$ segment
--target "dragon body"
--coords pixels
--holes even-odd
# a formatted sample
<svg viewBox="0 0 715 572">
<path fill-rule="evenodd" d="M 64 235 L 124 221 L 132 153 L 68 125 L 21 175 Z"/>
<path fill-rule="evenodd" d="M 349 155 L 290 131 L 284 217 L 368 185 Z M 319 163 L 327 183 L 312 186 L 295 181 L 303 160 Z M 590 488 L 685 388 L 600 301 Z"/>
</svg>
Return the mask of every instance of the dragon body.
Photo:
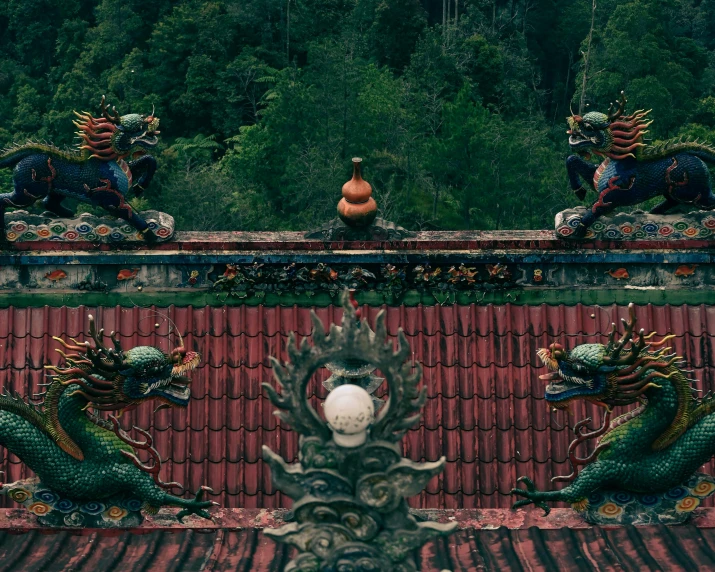
<svg viewBox="0 0 715 572">
<path fill-rule="evenodd" d="M 163 506 L 177 506 L 183 509 L 180 518 L 191 513 L 210 518 L 205 509 L 214 503 L 201 500 L 203 487 L 193 500 L 172 495 L 167 490 L 181 485 L 177 483 L 164 483 L 158 477 L 160 461 L 148 434 L 140 430 L 148 439 L 144 443 L 133 441 L 119 427 L 117 419 L 103 420 L 97 413 L 101 411 L 123 411 L 133 409 L 144 401 L 158 399 L 166 406 L 186 407 L 190 398 L 189 378 L 184 375 L 199 363 L 200 355 L 183 349 L 183 343 L 168 355 L 151 346 L 140 346 L 123 351 L 119 342 L 112 333 L 113 348 L 104 347 L 104 331 L 97 331 L 90 315 L 90 333 L 96 344 L 59 341 L 70 354 L 60 351 L 66 360 L 65 367 L 45 366 L 53 373 L 41 404 L 26 403 L 20 396 L 7 393 L 0 394 L 0 444 L 16 455 L 36 473 L 42 485 L 62 497 L 78 503 L 127 496 L 140 500 L 144 509 L 151 514 Z M 154 467 L 141 464 L 135 453 L 136 448 L 153 451 Z"/>
<path fill-rule="evenodd" d="M 126 199 L 131 189 L 138 196 L 150 182 L 156 170 L 156 160 L 145 152 L 157 144 L 159 119 L 152 114 L 148 116 L 133 114 L 121 116 L 114 110 L 110 113 L 102 97 L 102 118 L 96 118 L 87 113 L 78 113 L 75 123 L 81 143 L 77 151 L 62 150 L 50 145 L 29 142 L 0 152 L 0 168 L 13 167 L 13 192 L 0 194 L 0 221 L 7 207 L 29 207 L 40 199 L 51 214 L 61 217 L 71 217 L 75 213 L 61 203 L 68 198 L 97 206 L 130 223 L 150 241 L 155 238 L 146 221 L 132 209 Z"/>
<path fill-rule="evenodd" d="M 538 355 L 551 372 L 539 377 L 548 382 L 545 393 L 548 404 L 557 408 L 566 408 L 571 401 L 581 399 L 606 407 L 607 417 L 602 430 L 585 436 L 602 435 L 592 455 L 584 460 L 569 454 L 575 472 L 567 477 L 557 477 L 552 480 L 570 480 L 571 484 L 560 490 L 538 491 L 527 477 L 519 479 L 527 488 L 514 488 L 511 493 L 524 498 L 514 503 L 514 508 L 533 503 L 548 512 L 548 502 L 565 501 L 581 511 L 587 507 L 589 495 L 600 489 L 613 489 L 636 493 L 656 493 L 666 491 L 683 483 L 715 454 L 715 398 L 694 399 L 691 381 L 680 367 L 680 356 L 668 353 L 671 349 L 662 346 L 671 335 L 658 342 L 649 342 L 642 329 L 633 340 L 633 330 L 636 322 L 633 305 L 629 305 L 630 319 L 625 323 L 625 333 L 615 342 L 615 323 L 608 344 L 582 344 L 567 352 L 559 343 L 540 350 Z M 608 423 L 611 407 L 637 404 L 636 408 Z M 580 473 L 576 474 L 577 465 L 585 465 Z"/>
<path fill-rule="evenodd" d="M 712 191 L 708 169 L 705 163 L 715 163 L 715 147 L 702 142 L 679 139 L 653 145 L 643 141 L 648 127 L 652 122 L 646 118 L 650 112 L 641 110 L 627 116 L 623 115 L 627 100 L 622 94 L 619 106 L 608 113 L 590 112 L 582 116 L 574 115 L 568 118 L 570 148 L 576 153 L 568 157 L 566 163 L 570 186 L 582 201 L 589 189 L 597 192 L 598 198 L 581 220 L 572 237 L 584 237 L 589 226 L 599 217 L 619 207 L 635 205 L 660 195 L 664 199 L 650 212 L 663 215 L 679 204 L 689 204 L 698 210 L 709 210 L 715 208 L 715 196 Z M 603 159 L 598 165 L 589 162 L 592 153 Z"/>
</svg>

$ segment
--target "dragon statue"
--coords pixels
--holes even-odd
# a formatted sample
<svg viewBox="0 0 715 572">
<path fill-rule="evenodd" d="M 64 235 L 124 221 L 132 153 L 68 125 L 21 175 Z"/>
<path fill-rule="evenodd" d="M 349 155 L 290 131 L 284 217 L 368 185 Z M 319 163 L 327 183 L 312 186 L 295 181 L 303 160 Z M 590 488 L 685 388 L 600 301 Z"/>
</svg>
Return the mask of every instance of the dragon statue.
<svg viewBox="0 0 715 572">
<path fill-rule="evenodd" d="M 549 512 L 548 502 L 565 501 L 578 511 L 588 511 L 590 503 L 599 502 L 600 492 L 611 489 L 613 498 L 622 498 L 631 503 L 638 494 L 643 505 L 656 504 L 655 493 L 664 493 L 664 499 L 680 500 L 691 490 L 689 508 L 715 491 L 712 476 L 705 482 L 697 479 L 696 471 L 715 454 L 715 398 L 709 395 L 694 400 L 691 380 L 681 366 L 681 358 L 662 345 L 673 336 L 667 336 L 658 342 L 651 342 L 652 334 L 645 336 L 642 329 L 634 336 L 636 321 L 634 306 L 629 304 L 629 320 L 623 320 L 624 332 L 617 341 L 614 323 L 606 345 L 598 343 L 582 344 L 568 351 L 557 342 L 537 353 L 550 372 L 539 377 L 547 383 L 545 394 L 547 404 L 563 410 L 574 400 L 584 400 L 607 408 L 602 429 L 580 435 L 569 449 L 569 457 L 574 468 L 572 475 L 551 479 L 572 482 L 561 490 L 539 491 L 527 477 L 517 479 L 527 488 L 513 488 L 511 494 L 524 498 L 514 503 L 513 509 L 532 503 Z M 575 446 L 589 438 L 601 438 L 590 457 L 580 459 L 573 454 Z M 635 408 L 610 422 L 611 408 L 636 404 Z M 577 433 L 591 420 L 587 418 L 573 428 Z M 675 508 L 685 513 L 682 503 Z M 575 473 L 579 465 L 583 466 L 580 474 Z"/>
<path fill-rule="evenodd" d="M 168 356 L 152 346 L 140 346 L 124 351 L 113 331 L 110 336 L 113 347 L 106 347 L 103 342 L 105 335 L 103 330 L 97 331 L 93 317 L 89 315 L 89 334 L 95 343 L 68 341 L 55 337 L 70 354 L 57 350 L 65 358 L 65 367 L 47 365 L 46 369 L 53 372 L 41 403 L 35 405 L 7 392 L 0 395 L 0 444 L 19 457 L 39 477 L 39 483 L 29 485 L 23 481 L 3 486 L 3 492 L 39 516 L 46 516 L 53 512 L 70 518 L 49 524 L 86 525 L 91 516 L 97 516 L 99 507 L 116 509 L 113 513 L 123 516 L 132 511 L 141 517 L 141 509 L 150 514 L 167 505 L 181 507 L 178 519 L 192 513 L 210 519 L 207 509 L 215 503 L 201 500 L 206 487 L 201 487 L 193 500 L 168 494 L 167 490 L 181 485 L 161 481 L 158 475 L 161 463 L 147 432 L 139 430 L 146 438 L 145 442 L 134 441 L 121 429 L 115 416 L 106 420 L 98 416 L 99 411 L 128 411 L 146 401 L 156 399 L 163 403 L 158 407 L 186 407 L 190 398 L 189 379 L 185 374 L 196 367 L 201 359 L 198 353 L 184 349 L 183 340 Z M 153 465 L 143 464 L 134 452 L 138 449 L 148 451 L 153 459 Z M 104 526 L 100 520 L 93 526 Z"/>
<path fill-rule="evenodd" d="M 67 197 L 101 207 L 117 217 L 127 221 L 140 232 L 146 241 L 154 241 L 156 237 L 146 221 L 133 210 L 125 198 L 131 189 L 139 197 L 156 172 L 156 160 L 145 151 L 157 145 L 159 120 L 153 113 L 148 116 L 137 114 L 119 115 L 114 107 L 110 112 L 103 96 L 101 102 L 101 118 L 96 118 L 88 113 L 75 113 L 78 119 L 74 122 L 80 142 L 79 151 L 65 151 L 50 145 L 30 142 L 7 149 L 0 153 L 0 168 L 14 167 L 13 180 L 14 192 L 0 194 L 0 220 L 4 219 L 6 207 L 29 207 L 42 198 L 44 207 L 51 213 L 60 217 L 72 217 L 74 213 L 61 203 Z M 6 240 L 3 232 L 0 240 Z"/>
<path fill-rule="evenodd" d="M 577 154 L 568 157 L 566 163 L 570 186 L 582 201 L 588 190 L 596 190 L 598 197 L 570 238 L 583 238 L 591 224 L 599 217 L 619 207 L 635 205 L 660 195 L 665 199 L 650 211 L 654 214 L 664 214 L 679 204 L 691 204 L 696 210 L 710 210 L 715 208 L 715 196 L 712 192 L 708 170 L 704 162 L 715 163 L 715 147 L 698 141 L 676 139 L 657 144 L 648 144 L 643 140 L 651 121 L 646 118 L 651 111 L 639 110 L 628 116 L 623 115 L 627 101 L 622 91 L 619 104 L 611 106 L 608 113 L 588 112 L 582 116 L 573 114 L 567 119 L 570 149 Z M 592 153 L 603 159 L 598 165 L 589 162 Z"/>
</svg>

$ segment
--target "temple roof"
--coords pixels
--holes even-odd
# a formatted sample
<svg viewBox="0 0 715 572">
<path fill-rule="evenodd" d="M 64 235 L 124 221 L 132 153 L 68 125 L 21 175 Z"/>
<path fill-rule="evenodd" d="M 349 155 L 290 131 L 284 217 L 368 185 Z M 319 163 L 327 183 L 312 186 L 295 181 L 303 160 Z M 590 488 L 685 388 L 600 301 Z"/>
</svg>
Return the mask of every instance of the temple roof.
<svg viewBox="0 0 715 572">
<path fill-rule="evenodd" d="M 583 525 L 570 509 L 555 509 L 548 520 L 533 515 L 525 517 L 508 510 L 493 510 L 477 515 L 473 511 L 439 514 L 441 518 L 458 518 L 462 527 L 448 538 L 426 544 L 416 559 L 420 570 L 425 572 L 491 570 L 561 570 L 565 571 L 608 570 L 690 571 L 711 569 L 715 556 L 715 509 L 701 509 L 693 524 L 678 527 L 656 526 L 595 527 Z M 260 527 L 266 525 L 273 526 L 281 520 L 269 512 L 245 510 L 222 516 L 213 528 L 184 528 L 156 523 L 147 525 L 140 531 L 87 531 L 83 534 L 43 530 L 20 523 L 29 521 L 24 511 L 11 511 L 22 515 L 15 518 L 0 515 L 0 559 L 3 569 L 88 572 L 117 569 L 148 570 L 159 572 L 179 570 L 195 572 L 246 570 L 253 572 L 273 572 L 282 570 L 291 557 L 291 552 L 266 537 Z M 9 525 L 26 527 L 22 530 L 6 531 Z"/>
</svg>

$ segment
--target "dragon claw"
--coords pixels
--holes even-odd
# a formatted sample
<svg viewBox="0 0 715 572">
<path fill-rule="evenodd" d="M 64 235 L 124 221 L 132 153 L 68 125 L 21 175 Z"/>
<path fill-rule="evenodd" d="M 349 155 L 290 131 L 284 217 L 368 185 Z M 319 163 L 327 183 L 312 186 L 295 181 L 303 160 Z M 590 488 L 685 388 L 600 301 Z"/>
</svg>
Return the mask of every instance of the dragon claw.
<svg viewBox="0 0 715 572">
<path fill-rule="evenodd" d="M 212 520 L 211 516 L 207 511 L 202 509 L 207 509 L 218 505 L 218 503 L 211 501 L 203 501 L 202 499 L 205 492 L 213 493 L 213 490 L 209 487 L 205 486 L 201 486 L 197 491 L 193 500 L 185 500 L 182 504 L 185 508 L 179 511 L 176 516 L 178 521 L 183 524 L 183 519 L 187 516 L 194 514 L 208 520 Z"/>
<path fill-rule="evenodd" d="M 526 490 L 532 492 L 530 491 L 535 491 L 535 486 L 532 480 L 526 476 L 522 476 L 517 479 L 517 483 L 523 483 L 527 486 Z M 515 490 L 520 490 L 518 489 L 512 489 Z"/>
<path fill-rule="evenodd" d="M 550 508 L 544 501 L 539 499 L 540 491 L 537 491 L 535 486 L 532 480 L 525 476 L 523 476 L 517 479 L 517 483 L 524 483 L 527 488 L 513 488 L 510 492 L 511 495 L 520 496 L 525 498 L 515 501 L 511 508 L 514 510 L 532 504 L 536 507 L 541 508 L 544 512 L 544 516 L 547 516 L 550 512 Z"/>
</svg>

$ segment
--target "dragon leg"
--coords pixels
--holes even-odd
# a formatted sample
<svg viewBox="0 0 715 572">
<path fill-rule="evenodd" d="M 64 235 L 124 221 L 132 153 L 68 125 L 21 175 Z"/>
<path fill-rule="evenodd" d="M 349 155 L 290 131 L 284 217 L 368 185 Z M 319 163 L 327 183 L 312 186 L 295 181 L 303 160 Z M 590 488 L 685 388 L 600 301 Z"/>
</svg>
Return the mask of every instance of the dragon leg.
<svg viewBox="0 0 715 572">
<path fill-rule="evenodd" d="M 108 179 L 101 179 L 101 181 L 106 186 L 90 189 L 85 185 L 91 197 L 92 203 L 103 208 L 119 218 L 127 221 L 139 231 L 147 242 L 151 242 L 155 241 L 157 237 L 149 227 L 148 223 L 140 216 L 136 213 L 120 191 L 112 187 L 112 182 Z"/>
<path fill-rule="evenodd" d="M 61 204 L 65 197 L 55 193 L 50 193 L 43 199 L 43 205 L 47 211 L 54 215 L 64 218 L 70 218 L 74 216 L 74 211 L 66 207 Z"/>
<path fill-rule="evenodd" d="M 567 158 L 566 163 L 567 172 L 571 188 L 580 200 L 584 199 L 588 190 L 593 190 L 593 177 L 598 167 L 588 162 L 576 155 L 572 155 Z M 581 179 L 587 183 L 582 184 Z"/>
<path fill-rule="evenodd" d="M 130 169 L 134 178 L 134 182 L 132 187 L 136 196 L 140 196 L 148 185 L 149 185 L 157 169 L 157 164 L 155 159 L 149 155 L 145 155 L 128 163 Z"/>
<path fill-rule="evenodd" d="M 204 492 L 214 492 L 209 487 L 201 486 L 196 493 L 194 499 L 186 499 L 167 494 L 166 503 L 182 507 L 182 509 L 177 514 L 177 520 L 182 523 L 184 518 L 189 515 L 194 514 L 206 519 L 211 519 L 210 514 L 205 510 L 218 504 L 212 501 L 203 501 L 202 499 Z"/>
<path fill-rule="evenodd" d="M 140 470 L 133 463 L 121 463 L 121 469 L 114 472 L 125 482 L 129 485 L 129 491 L 144 502 L 144 507 L 149 512 L 155 512 L 163 506 L 175 506 L 183 509 L 176 515 L 180 522 L 186 515 L 195 514 L 207 519 L 212 519 L 207 510 L 217 504 L 212 501 L 201 500 L 205 492 L 213 492 L 210 488 L 201 486 L 192 500 L 173 495 L 157 485 L 149 474 Z"/>
<path fill-rule="evenodd" d="M 706 210 L 710 210 L 715 209 L 715 194 L 713 194 L 712 189 L 708 189 L 708 194 L 700 198 L 697 204 L 700 207 Z"/>
<path fill-rule="evenodd" d="M 666 199 L 651 209 L 650 212 L 652 214 L 665 214 L 671 209 L 678 205 L 678 202 L 670 198 L 666 198 Z"/>
<path fill-rule="evenodd" d="M 520 477 L 516 483 L 523 483 L 527 488 L 513 488 L 509 493 L 523 498 L 512 505 L 512 510 L 531 504 L 543 509 L 546 515 L 551 511 L 546 502 L 566 502 L 573 505 L 577 508 L 582 507 L 591 493 L 602 486 L 607 485 L 613 475 L 609 475 L 613 467 L 604 465 L 603 463 L 595 462 L 584 469 L 570 485 L 560 490 L 542 491 L 537 490 L 531 480 L 526 477 Z"/>
<path fill-rule="evenodd" d="M 627 179 L 619 174 L 610 178 L 604 187 L 599 186 L 600 193 L 598 199 L 584 216 L 572 235 L 573 238 L 581 238 L 585 236 L 587 230 L 594 221 L 601 216 L 609 213 L 617 207 L 634 204 L 634 193 L 629 193 L 635 184 L 635 176 L 631 176 Z"/>
</svg>

